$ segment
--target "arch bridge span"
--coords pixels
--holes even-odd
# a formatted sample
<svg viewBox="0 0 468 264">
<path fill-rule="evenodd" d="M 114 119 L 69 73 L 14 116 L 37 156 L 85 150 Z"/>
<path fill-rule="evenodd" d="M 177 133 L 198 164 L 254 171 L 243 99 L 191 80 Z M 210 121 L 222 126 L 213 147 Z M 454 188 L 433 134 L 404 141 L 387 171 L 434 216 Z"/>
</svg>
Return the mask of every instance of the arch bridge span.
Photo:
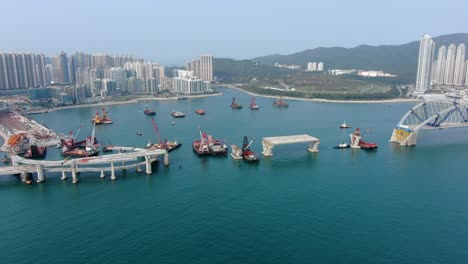
<svg viewBox="0 0 468 264">
<path fill-rule="evenodd" d="M 432 101 L 425 101 L 415 106 L 404 115 L 394 129 L 390 141 L 402 145 L 416 145 L 418 133 L 424 130 L 468 127 L 468 102 L 461 102 L 445 100 L 436 100 Z"/>
</svg>

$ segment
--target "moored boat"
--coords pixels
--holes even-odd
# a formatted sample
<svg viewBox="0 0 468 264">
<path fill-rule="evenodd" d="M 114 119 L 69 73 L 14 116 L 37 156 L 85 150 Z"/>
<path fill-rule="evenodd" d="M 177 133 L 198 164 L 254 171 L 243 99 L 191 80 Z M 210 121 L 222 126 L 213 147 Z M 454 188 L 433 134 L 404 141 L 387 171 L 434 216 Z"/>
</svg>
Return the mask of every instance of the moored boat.
<svg viewBox="0 0 468 264">
<path fill-rule="evenodd" d="M 341 129 L 345 129 L 350 128 L 352 127 L 345 122 L 347 121 L 344 121 L 340 126 Z"/>
<path fill-rule="evenodd" d="M 234 109 L 242 109 L 242 105 L 238 104 L 235 97 L 234 96 L 231 104 L 231 108 Z"/>
<path fill-rule="evenodd" d="M 257 105 L 254 97 L 252 97 L 251 102 L 249 106 L 250 109 L 253 110 L 259 110 L 260 107 Z"/>
<path fill-rule="evenodd" d="M 156 115 L 156 112 L 150 108 L 148 102 L 146 102 L 146 106 L 144 112 L 144 114 L 148 116 L 152 116 Z"/>
<path fill-rule="evenodd" d="M 284 102 L 282 98 L 283 97 L 279 97 L 275 98 L 275 99 L 273 103 L 273 106 L 278 107 L 288 107 L 288 103 Z"/>
<path fill-rule="evenodd" d="M 332 148 L 336 149 L 340 149 L 349 148 L 352 146 L 348 143 L 343 142 L 343 143 L 337 145 Z"/>
<path fill-rule="evenodd" d="M 185 115 L 183 112 L 175 111 L 174 111 L 170 114 L 175 118 L 181 118 L 185 117 Z"/>
<path fill-rule="evenodd" d="M 102 113 L 101 117 L 97 111 L 95 117 L 92 118 L 92 122 L 97 125 L 104 124 L 111 124 L 113 123 L 112 119 L 107 116 L 107 112 L 106 112 L 105 108 L 102 108 Z"/>
<path fill-rule="evenodd" d="M 197 113 L 199 115 L 205 115 L 206 113 L 206 111 L 202 109 L 197 109 L 196 111 L 195 109 L 195 113 Z"/>
</svg>

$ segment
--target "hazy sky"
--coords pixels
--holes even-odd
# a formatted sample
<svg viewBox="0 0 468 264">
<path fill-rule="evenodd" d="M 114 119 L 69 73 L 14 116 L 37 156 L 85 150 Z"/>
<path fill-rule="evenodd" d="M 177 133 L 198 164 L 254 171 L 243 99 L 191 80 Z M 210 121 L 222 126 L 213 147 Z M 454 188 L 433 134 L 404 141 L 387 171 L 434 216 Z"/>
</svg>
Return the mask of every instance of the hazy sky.
<svg viewBox="0 0 468 264">
<path fill-rule="evenodd" d="M 378 45 L 383 44 L 400 44 L 419 39 L 424 32 L 434 36 L 452 33 L 468 32 L 468 0 L 425 1 L 397 0 L 331 0 L 327 1 L 297 0 L 280 1 L 270 0 L 235 0 L 231 1 L 215 0 L 172 1 L 146 0 L 79 0 L 75 1 L 59 0 L 2 0 L 0 20 L 0 51 L 18 51 L 43 52 L 47 55 L 54 55 L 63 50 L 70 54 L 79 51 L 90 53 L 130 54 L 167 65 L 180 64 L 191 58 L 207 53 L 220 57 L 230 57 L 238 59 L 250 58 L 274 53 L 287 54 L 310 48 L 335 46 L 352 47 L 362 44 Z"/>
</svg>

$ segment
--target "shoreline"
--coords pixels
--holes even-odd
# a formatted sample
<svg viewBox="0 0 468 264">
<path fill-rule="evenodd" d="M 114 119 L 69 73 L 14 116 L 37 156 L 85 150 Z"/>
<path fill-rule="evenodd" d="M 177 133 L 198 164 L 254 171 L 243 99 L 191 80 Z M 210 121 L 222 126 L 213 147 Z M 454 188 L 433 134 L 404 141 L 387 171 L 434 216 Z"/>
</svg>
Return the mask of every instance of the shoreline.
<svg viewBox="0 0 468 264">
<path fill-rule="evenodd" d="M 89 104 L 83 104 L 66 106 L 48 109 L 47 112 L 53 112 L 66 109 L 76 108 L 80 108 L 98 106 L 103 106 L 114 105 L 125 104 L 138 103 L 139 101 L 146 100 L 154 100 L 159 101 L 174 100 L 178 100 L 179 97 L 143 97 L 139 98 L 136 98 L 130 99 L 126 101 L 117 101 L 115 102 L 111 101 L 105 102 L 101 102 Z M 217 93 L 210 94 L 196 95 L 191 95 L 183 96 L 184 99 L 200 98 L 214 96 L 219 96 L 223 93 L 219 92 Z"/>
<path fill-rule="evenodd" d="M 378 100 L 331 100 L 327 99 L 309 98 L 301 98 L 286 96 L 282 96 L 283 99 L 294 100 L 307 101 L 319 103 L 334 103 L 357 104 L 368 104 L 391 103 L 395 103 L 418 102 L 423 102 L 419 99 L 405 98 L 388 99 Z M 237 90 L 253 96 L 263 97 L 268 98 L 277 98 L 278 96 L 273 95 L 269 95 L 257 94 L 243 89 L 234 85 L 230 84 L 218 85 L 221 87 Z"/>
</svg>

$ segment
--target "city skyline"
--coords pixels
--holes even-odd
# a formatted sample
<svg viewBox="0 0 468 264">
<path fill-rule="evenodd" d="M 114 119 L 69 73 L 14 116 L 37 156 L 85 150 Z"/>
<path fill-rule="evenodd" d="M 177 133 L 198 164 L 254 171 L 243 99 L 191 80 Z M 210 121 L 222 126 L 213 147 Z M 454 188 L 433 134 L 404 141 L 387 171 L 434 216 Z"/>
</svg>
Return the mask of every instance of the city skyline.
<svg viewBox="0 0 468 264">
<path fill-rule="evenodd" d="M 253 2 L 219 3 L 212 1 L 185 2 L 177 6 L 170 3 L 141 1 L 132 5 L 123 1 L 115 1 L 111 6 L 107 3 L 86 1 L 71 4 L 57 1 L 37 2 L 33 1 L 9 2 L 3 4 L 2 8 L 13 12 L 5 12 L 0 18 L 0 28 L 7 38 L 2 38 L 2 50 L 17 52 L 26 51 L 51 56 L 62 50 L 70 54 L 76 51 L 83 51 L 87 53 L 124 54 L 143 56 L 146 60 L 158 61 L 166 65 L 183 65 L 187 58 L 195 57 L 199 54 L 212 54 L 218 57 L 228 57 L 238 59 L 244 59 L 271 54 L 288 54 L 311 48 L 336 46 L 345 47 L 354 47 L 362 44 L 375 45 L 407 43 L 423 32 L 427 32 L 433 36 L 466 31 L 467 23 L 462 12 L 468 8 L 467 2 L 454 0 L 439 6 L 424 5 L 427 10 L 423 12 L 418 12 L 422 2 L 409 3 L 399 0 L 393 2 L 384 9 L 370 1 L 321 3 L 310 3 L 306 1 L 294 1 L 287 4 L 259 1 Z M 425 19 L 425 13 L 438 13 L 438 20 Z M 412 17 L 411 21 L 396 17 Z M 21 12 L 22 16 L 19 22 L 17 14 Z M 364 26 L 367 30 L 358 30 Z M 357 28 L 350 32 L 349 28 Z"/>
</svg>

